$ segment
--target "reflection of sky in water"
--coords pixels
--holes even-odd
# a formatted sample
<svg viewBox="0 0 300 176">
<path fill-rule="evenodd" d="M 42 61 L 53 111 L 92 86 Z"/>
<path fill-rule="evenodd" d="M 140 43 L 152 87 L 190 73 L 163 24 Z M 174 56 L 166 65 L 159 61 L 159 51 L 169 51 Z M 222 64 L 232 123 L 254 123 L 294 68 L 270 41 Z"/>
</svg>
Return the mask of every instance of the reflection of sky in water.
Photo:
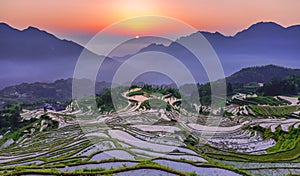
<svg viewBox="0 0 300 176">
<path fill-rule="evenodd" d="M 184 172 L 191 172 L 195 171 L 197 173 L 195 174 L 202 175 L 213 176 L 217 175 L 222 176 L 229 176 L 227 175 L 234 176 L 238 176 L 240 175 L 236 173 L 229 170 L 222 169 L 218 168 L 213 168 L 197 167 L 187 163 L 183 163 L 174 161 L 164 160 L 154 160 L 154 162 L 156 162 L 162 165 L 165 165 L 176 170 L 180 170 Z"/>
</svg>

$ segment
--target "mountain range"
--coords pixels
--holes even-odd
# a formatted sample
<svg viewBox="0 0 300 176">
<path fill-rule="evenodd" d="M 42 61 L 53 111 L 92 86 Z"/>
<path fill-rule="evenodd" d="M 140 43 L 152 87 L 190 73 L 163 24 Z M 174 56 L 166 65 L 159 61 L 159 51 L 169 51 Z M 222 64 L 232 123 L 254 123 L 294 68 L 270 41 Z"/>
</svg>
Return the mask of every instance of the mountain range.
<svg viewBox="0 0 300 176">
<path fill-rule="evenodd" d="M 40 29 L 32 27 L 22 30 L 15 29 L 5 23 L 0 23 L 0 88 L 25 82 L 46 81 L 51 81 L 59 79 L 72 77 L 77 60 L 84 47 L 71 41 L 59 39 L 54 35 Z M 272 22 L 259 22 L 240 32 L 233 36 L 225 36 L 218 32 L 214 33 L 199 31 L 210 43 L 217 53 L 227 76 L 245 67 L 260 65 L 273 64 L 295 68 L 300 67 L 299 57 L 300 55 L 300 25 L 295 25 L 286 28 Z M 192 61 L 194 56 L 174 42 L 167 46 L 154 43 L 141 49 L 138 53 L 149 51 L 163 51 L 177 57 L 193 74 L 198 82 L 202 83 L 208 81 L 205 71 L 200 64 L 196 64 Z M 107 58 L 103 68 L 105 68 L 105 74 L 97 81 L 110 81 L 114 71 L 129 57 L 117 58 Z M 182 40 L 192 41 L 196 33 L 177 39 Z M 154 76 L 148 75 L 149 79 L 158 80 Z M 95 53 L 90 52 L 91 56 L 98 57 Z"/>
<path fill-rule="evenodd" d="M 291 26 L 286 28 L 272 22 L 259 22 L 240 32 L 233 36 L 225 36 L 218 32 L 214 33 L 199 31 L 209 42 L 216 52 L 222 65 L 226 76 L 228 76 L 243 68 L 253 66 L 274 64 L 292 68 L 299 68 L 300 66 L 300 25 Z M 168 46 L 152 44 L 141 50 L 144 51 L 163 51 L 171 54 L 177 56 L 183 63 L 187 62 L 192 72 L 194 71 L 199 72 L 199 65 L 196 63 L 191 63 L 192 55 L 180 48 L 179 44 L 173 43 Z M 197 32 L 188 36 L 179 38 L 177 41 L 193 41 L 197 36 Z M 201 74 L 205 74 L 204 69 L 200 69 Z M 203 82 L 209 81 L 207 79 Z M 203 78 L 199 79 L 203 81 Z"/>
</svg>

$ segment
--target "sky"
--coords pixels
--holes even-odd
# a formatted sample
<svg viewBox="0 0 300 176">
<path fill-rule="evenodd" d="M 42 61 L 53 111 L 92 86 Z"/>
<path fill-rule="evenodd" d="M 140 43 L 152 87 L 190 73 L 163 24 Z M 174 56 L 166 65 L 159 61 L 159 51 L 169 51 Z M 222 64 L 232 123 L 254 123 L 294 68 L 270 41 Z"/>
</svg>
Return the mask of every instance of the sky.
<svg viewBox="0 0 300 176">
<path fill-rule="evenodd" d="M 1 0 L 0 5 L 0 21 L 19 29 L 23 29 L 29 26 L 34 26 L 54 34 L 62 38 L 71 39 L 82 44 L 86 42 L 94 34 L 108 26 L 121 20 L 129 18 L 147 15 L 154 15 L 172 17 L 181 20 L 202 31 L 216 32 L 217 31 L 225 35 L 233 35 L 242 30 L 257 22 L 264 21 L 272 21 L 280 24 L 286 27 L 296 24 L 300 24 L 300 15 L 299 10 L 300 4 L 300 0 L 203 0 Z"/>
</svg>

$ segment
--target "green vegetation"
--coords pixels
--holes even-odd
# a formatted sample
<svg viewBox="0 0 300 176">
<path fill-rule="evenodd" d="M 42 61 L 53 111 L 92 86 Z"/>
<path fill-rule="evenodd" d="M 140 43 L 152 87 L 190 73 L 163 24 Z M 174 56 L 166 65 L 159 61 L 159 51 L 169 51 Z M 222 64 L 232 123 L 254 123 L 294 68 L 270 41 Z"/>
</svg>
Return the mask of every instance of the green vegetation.
<svg viewBox="0 0 300 176">
<path fill-rule="evenodd" d="M 16 129 L 20 127 L 22 123 L 20 122 L 21 120 L 20 113 L 22 109 L 21 108 L 19 105 L 15 105 L 11 106 L 7 106 L 3 108 L 4 109 L 0 111 L 0 134 L 2 134 L 8 130 L 8 128 L 11 128 L 12 130 Z"/>
<path fill-rule="evenodd" d="M 167 103 L 165 101 L 158 99 L 154 98 L 154 99 L 147 100 L 141 103 L 140 108 L 151 109 L 166 109 L 166 111 L 168 107 L 169 109 L 170 112 L 170 107 L 167 106 Z"/>
<path fill-rule="evenodd" d="M 163 100 L 154 98 L 155 99 L 150 99 L 148 100 L 150 105 L 153 109 L 166 109 L 167 105 L 168 104 L 164 101 Z"/>
<path fill-rule="evenodd" d="M 139 95 L 144 95 L 144 92 L 142 91 L 133 91 L 135 92 L 130 92 L 126 95 L 130 97 L 132 96 Z"/>
<path fill-rule="evenodd" d="M 279 79 L 282 79 L 287 76 L 292 75 L 300 75 L 300 69 L 294 69 L 273 65 L 267 65 L 263 66 L 257 66 L 244 68 L 241 70 L 226 78 L 227 82 L 232 83 L 240 83 L 245 84 L 253 82 L 257 82 L 262 83 L 269 82 L 274 76 L 274 75 L 278 76 Z"/>
<path fill-rule="evenodd" d="M 40 82 L 30 83 L 24 83 L 14 86 L 7 87 L 1 90 L 0 91 L 0 100 L 8 104 L 16 104 L 14 103 L 22 104 L 22 103 L 30 105 L 32 102 L 43 100 L 47 100 L 48 103 L 51 103 L 52 100 L 61 102 L 70 101 L 72 97 L 72 81 L 80 82 L 83 85 L 95 84 L 96 90 L 96 94 L 101 95 L 111 84 L 104 82 L 98 82 L 94 83 L 86 79 L 74 80 L 70 78 L 65 80 L 64 79 L 58 80 L 52 83 L 44 83 Z"/>
<path fill-rule="evenodd" d="M 288 104 L 286 102 L 279 100 L 273 97 L 269 97 L 259 96 L 257 97 L 250 97 L 246 99 L 247 101 L 251 102 L 255 102 L 257 104 L 263 105 L 267 105 L 276 106 Z"/>
<path fill-rule="evenodd" d="M 97 95 L 96 98 L 97 107 L 101 109 L 99 110 L 102 112 L 109 112 L 114 111 L 117 109 L 121 109 L 127 106 L 127 100 L 120 94 L 122 93 L 126 90 L 125 87 L 118 87 L 111 90 L 107 90 L 107 91 L 100 95 Z"/>
<path fill-rule="evenodd" d="M 257 125 L 252 128 L 252 129 L 256 131 L 258 131 L 262 133 L 264 138 L 266 139 L 270 139 L 271 138 L 276 140 L 276 145 L 272 147 L 267 150 L 269 153 L 282 152 L 291 150 L 295 148 L 298 142 L 299 143 L 300 141 L 300 128 L 293 128 L 293 126 L 290 127 L 289 132 L 283 131 L 280 126 L 277 127 L 275 131 L 276 132 L 272 132 L 270 128 L 264 129 L 266 128 L 263 128 L 258 125 Z"/>
<path fill-rule="evenodd" d="M 269 82 L 265 84 L 264 85 L 259 91 L 263 93 L 263 94 L 267 96 L 282 95 L 297 95 L 300 91 L 300 76 L 292 75 L 282 79 L 280 79 L 275 77 Z"/>
<path fill-rule="evenodd" d="M 288 173 L 290 174 L 286 174 L 283 176 L 299 176 L 299 174 L 294 174 Z"/>
<path fill-rule="evenodd" d="M 19 105 L 7 105 L 1 110 L 0 111 L 0 134 L 2 134 L 9 130 L 12 132 L 29 124 L 36 120 L 34 119 L 32 119 L 28 121 L 21 121 L 21 117 L 20 114 L 22 110 L 22 107 Z"/>
<path fill-rule="evenodd" d="M 271 116 L 276 117 L 289 117 L 291 113 L 292 113 L 298 110 L 300 108 L 297 106 L 291 106 L 275 107 L 265 106 L 249 105 L 249 108 L 258 116 L 267 117 Z"/>
<path fill-rule="evenodd" d="M 185 143 L 190 146 L 195 146 L 198 142 L 198 141 L 194 136 L 190 135 L 184 140 L 184 144 Z"/>
<path fill-rule="evenodd" d="M 245 130 L 256 131 L 262 134 L 265 139 L 273 138 L 277 141 L 276 145 L 268 149 L 268 154 L 257 155 L 243 154 L 224 152 L 218 150 L 214 148 L 210 148 L 210 151 L 206 153 L 208 157 L 215 158 L 221 160 L 235 161 L 260 162 L 283 162 L 294 161 L 300 157 L 300 129 L 291 128 L 289 132 L 282 131 L 280 127 L 277 127 L 275 132 L 271 132 L 271 130 L 263 128 L 258 125 L 252 127 L 248 126 L 243 128 Z"/>
<path fill-rule="evenodd" d="M 228 153 L 230 152 L 224 153 L 210 152 L 206 153 L 207 156 L 213 158 L 221 160 L 234 161 L 257 162 L 287 162 L 292 161 L 300 157 L 300 142 L 298 141 L 296 145 L 293 149 L 285 151 L 277 152 L 268 154 L 256 155 L 244 154 L 232 153 Z"/>
<path fill-rule="evenodd" d="M 296 75 L 288 75 L 290 76 L 273 77 L 267 78 L 270 80 L 266 82 L 262 81 L 260 81 L 264 83 L 262 87 L 259 86 L 258 83 L 235 83 L 228 83 L 229 87 L 227 87 L 228 93 L 230 96 L 230 92 L 241 93 L 249 94 L 253 94 L 255 93 L 259 95 L 263 95 L 256 98 L 248 98 L 244 102 L 240 102 L 238 103 L 247 104 L 261 104 L 278 105 L 282 105 L 286 103 L 283 101 L 278 100 L 271 97 L 269 96 L 286 95 L 298 95 L 300 92 L 300 76 Z"/>
<path fill-rule="evenodd" d="M 151 160 L 141 160 L 137 165 L 133 166 L 129 166 L 123 165 L 122 167 L 116 168 L 104 169 L 106 168 L 94 168 L 90 169 L 86 168 L 82 169 L 77 169 L 73 172 L 62 172 L 54 168 L 48 167 L 41 168 L 39 167 L 15 167 L 14 170 L 10 170 L 4 171 L 6 173 L 3 175 L 19 175 L 30 174 L 59 175 L 112 175 L 116 173 L 120 173 L 123 172 L 136 170 L 141 169 L 153 169 L 163 171 L 174 174 L 182 176 L 192 176 L 196 174 L 193 172 L 188 173 L 176 170 L 163 165 L 161 165 Z"/>
<path fill-rule="evenodd" d="M 162 86 L 158 87 L 155 87 L 151 85 L 146 84 L 144 85 L 143 86 L 141 90 L 148 94 L 159 93 L 159 94 L 166 95 L 170 94 L 170 96 L 172 96 L 178 99 L 182 98 L 180 93 L 177 89 L 173 88 L 166 88 Z"/>
<path fill-rule="evenodd" d="M 267 96 L 268 97 L 263 96 L 259 96 L 257 97 L 248 97 L 244 100 L 236 99 L 230 100 L 231 103 L 242 105 L 267 105 L 276 106 L 289 104 L 286 102 L 273 97 Z"/>
<path fill-rule="evenodd" d="M 259 126 L 249 127 L 245 127 L 244 130 L 256 131 L 266 139 L 274 138 L 277 142 L 276 145 L 268 149 L 266 154 L 257 155 L 244 153 L 234 153 L 237 151 L 226 152 L 202 143 L 197 132 L 193 130 L 190 134 L 179 121 L 164 121 L 157 116 L 158 113 L 149 115 L 144 113 L 145 120 L 160 119 L 152 125 L 166 125 L 179 127 L 182 130 L 174 133 L 177 135 L 169 135 L 169 132 L 142 131 L 131 127 L 132 122 L 138 121 L 140 116 L 139 111 L 133 113 L 138 115 L 131 116 L 127 115 L 121 118 L 114 117 L 107 120 L 107 126 L 98 126 L 95 124 L 86 124 L 89 125 L 95 125 L 95 129 L 89 127 L 89 133 L 95 133 L 89 137 L 98 147 L 102 147 L 99 143 L 104 140 L 112 142 L 108 148 L 103 144 L 103 148 L 91 149 L 93 144 L 89 143 L 87 139 L 82 136 L 88 136 L 78 129 L 80 127 L 73 124 L 58 129 L 58 122 L 52 120 L 48 116 L 44 115 L 39 119 L 32 122 L 20 122 L 21 105 L 14 106 L 7 106 L 1 111 L 0 125 L 11 125 L 11 132 L 4 136 L 0 142 L 0 147 L 6 139 L 11 139 L 18 140 L 25 136 L 26 140 L 19 140 L 21 145 L 14 145 L 5 149 L 2 155 L 6 156 L 4 152 L 8 152 L 7 156 L 20 154 L 21 157 L 12 161 L 0 163 L 0 167 L 20 163 L 25 165 L 19 166 L 14 166 L 3 169 L 0 169 L 0 175 L 4 173 L 8 175 L 25 174 L 80 175 L 111 175 L 117 173 L 139 169 L 154 169 L 164 171 L 178 175 L 197 175 L 193 172 L 187 173 L 156 163 L 154 159 L 165 159 L 164 156 L 158 157 L 153 154 L 144 154 L 137 152 L 131 149 L 143 149 L 154 153 L 156 150 L 147 149 L 136 147 L 131 143 L 128 147 L 125 141 L 121 143 L 111 135 L 109 129 L 122 130 L 144 141 L 143 135 L 152 140 L 155 136 L 162 136 L 161 140 L 169 141 L 183 137 L 186 148 L 193 150 L 197 154 L 186 153 L 177 149 L 170 153 L 158 152 L 156 153 L 172 155 L 180 155 L 201 156 L 209 162 L 207 163 L 197 162 L 182 158 L 173 161 L 191 164 L 198 167 L 212 167 L 228 169 L 243 175 L 248 175 L 245 171 L 228 166 L 218 160 L 249 162 L 289 162 L 300 160 L 300 128 L 296 129 L 291 126 L 290 131 L 285 133 L 279 126 L 273 134 L 270 129 L 265 129 Z M 156 87 L 148 85 L 144 85 L 141 90 L 128 93 L 127 96 L 142 95 L 151 98 L 141 103 L 140 108 L 151 109 L 165 109 L 172 112 L 173 105 L 189 104 L 188 97 L 180 94 L 178 90 L 171 88 Z M 282 106 L 285 102 L 269 96 L 264 96 L 261 93 L 258 97 L 248 98 L 245 101 L 251 110 L 258 116 L 267 117 L 271 116 L 278 117 L 289 117 L 290 114 L 298 110 L 299 106 Z M 115 108 L 130 107 L 133 103 L 127 100 L 122 93 L 126 90 L 123 86 L 96 96 L 96 107 L 84 106 L 83 116 L 92 116 L 93 112 L 98 110 L 99 107 L 101 112 L 114 112 Z M 73 172 L 63 172 L 53 169 L 88 164 L 96 164 L 112 162 L 118 162 L 120 161 L 138 163 L 132 167 L 125 164 L 121 167 L 108 169 L 100 168 L 89 168 L 79 169 Z M 124 160 L 114 158 L 105 160 L 90 161 L 95 155 L 110 150 L 122 150 L 127 152 L 136 158 Z M 189 96 L 194 97 L 195 93 L 200 93 L 200 100 L 193 99 L 193 101 L 209 105 L 211 100 L 210 95 L 210 84 L 198 85 L 198 92 L 194 92 Z M 173 96 L 180 100 L 171 105 L 161 99 L 162 95 L 169 97 Z M 242 89 L 252 91 L 257 89 L 257 84 L 253 83 L 245 84 Z M 94 101 L 93 97 L 89 97 L 74 101 L 80 104 L 91 104 L 90 101 Z M 239 124 L 245 122 L 237 117 L 234 122 L 224 118 L 224 124 L 228 122 L 228 126 L 234 123 Z M 235 88 L 240 85 L 228 84 L 229 92 L 233 93 Z M 195 111 L 196 108 L 191 105 L 183 107 L 188 111 Z M 39 154 L 40 150 L 44 153 L 33 157 L 28 155 L 35 153 Z M 44 161 L 38 164 L 24 164 L 35 161 Z M 275 107 L 267 106 L 259 106 L 256 104 L 264 104 L 275 105 Z M 41 127 L 46 123 L 47 127 L 40 131 Z M 205 118 L 202 111 L 202 115 L 195 118 Z M 249 122 L 254 117 L 246 117 Z M 0 129 L 4 132 L 10 129 L 7 128 Z M 224 112 L 227 117 L 233 114 Z M 81 155 L 83 153 L 88 153 L 88 151 L 92 153 Z M 224 103 L 221 99 L 217 102 Z M 226 111 L 222 107 L 221 112 Z M 33 126 L 35 131 L 31 133 Z M 237 134 L 243 136 L 243 132 Z M 112 95 L 116 95 L 113 100 Z M 52 115 L 56 113 L 48 112 Z M 66 118 L 71 115 L 66 114 Z M 207 109 L 200 109 L 204 111 Z"/>
<path fill-rule="evenodd" d="M 48 131 L 52 129 L 57 129 L 59 125 L 59 122 L 51 119 L 50 117 L 46 115 L 43 115 L 39 118 L 41 119 L 38 119 L 37 123 L 41 123 L 44 119 L 46 121 L 48 126 L 47 127 L 45 130 L 46 131 Z"/>
<path fill-rule="evenodd" d="M 0 147 L 6 140 L 10 139 L 14 139 L 12 140 L 16 141 L 30 131 L 30 129 L 35 128 L 35 131 L 39 131 L 41 128 L 41 122 L 44 121 L 44 123 L 47 123 L 47 127 L 42 131 L 47 131 L 58 128 L 59 124 L 58 122 L 53 120 L 46 115 L 42 115 L 39 119 L 32 119 L 28 121 L 20 122 L 17 123 L 17 127 L 16 125 L 12 125 L 10 132 L 7 134 L 1 139 L 0 140 Z M 38 125 L 33 125 L 36 124 Z M 26 131 L 28 132 L 25 132 Z"/>
<path fill-rule="evenodd" d="M 151 107 L 149 103 L 149 100 L 145 100 L 147 101 L 142 102 L 140 106 L 141 109 L 145 109 L 144 108 L 148 110 L 152 108 Z"/>
<path fill-rule="evenodd" d="M 219 80 L 214 82 L 203 84 L 197 84 L 198 92 L 193 92 L 190 97 L 191 100 L 193 100 L 193 102 L 198 104 L 200 102 L 201 105 L 210 106 L 212 102 L 211 87 L 212 86 L 214 86 L 215 91 L 218 92 L 223 92 L 223 91 L 224 87 L 224 80 Z M 223 96 L 225 97 L 226 95 L 213 95 L 215 96 L 213 100 L 215 100 L 216 101 L 212 103 L 218 107 L 223 106 L 225 105 L 225 101 L 223 98 L 219 98 Z M 225 82 L 227 92 L 224 92 L 224 93 L 228 94 L 228 95 L 233 94 L 232 84 L 226 84 Z M 199 97 L 200 99 L 200 100 L 196 100 L 192 98 Z"/>
<path fill-rule="evenodd" d="M 113 101 L 112 103 L 111 95 L 111 91 L 109 90 L 107 91 L 103 94 L 99 96 L 96 97 L 97 107 L 101 109 L 99 110 L 102 112 L 109 112 L 113 110 L 114 110 Z"/>
</svg>

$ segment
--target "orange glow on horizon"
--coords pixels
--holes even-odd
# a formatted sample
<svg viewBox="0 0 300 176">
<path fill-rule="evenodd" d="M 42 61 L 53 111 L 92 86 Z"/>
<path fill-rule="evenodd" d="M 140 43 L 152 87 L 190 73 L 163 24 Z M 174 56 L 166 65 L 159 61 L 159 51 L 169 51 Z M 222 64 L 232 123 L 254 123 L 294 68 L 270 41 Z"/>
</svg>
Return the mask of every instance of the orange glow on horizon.
<svg viewBox="0 0 300 176">
<path fill-rule="evenodd" d="M 1 0 L 0 12 L 1 21 L 9 24 L 20 29 L 30 26 L 35 26 L 40 28 L 58 33 L 94 33 L 118 21 L 128 18 L 147 15 L 160 15 L 180 19 L 200 30 L 209 31 L 213 32 L 218 31 L 226 35 L 232 35 L 254 23 L 260 21 L 273 21 L 285 26 L 289 26 L 295 24 L 300 24 L 300 14 L 297 9 L 300 5 L 300 1 L 296 0 L 289 0 L 285 1 L 277 0 L 256 0 L 248 1 L 230 0 L 226 1 L 208 0 L 190 0 L 186 1 L 176 0 L 115 0 L 111 1 L 101 0 L 91 0 L 87 1 L 77 0 L 66 0 L 62 1 L 58 0 L 28 0 L 24 1 L 12 0 Z M 143 28 L 150 33 L 165 32 L 168 30 L 173 30 L 172 26 L 161 31 L 158 26 L 149 26 L 145 25 L 132 25 L 128 28 Z M 117 31 L 115 32 L 126 33 L 126 31 Z M 134 36 L 141 34 L 132 34 Z"/>
</svg>

